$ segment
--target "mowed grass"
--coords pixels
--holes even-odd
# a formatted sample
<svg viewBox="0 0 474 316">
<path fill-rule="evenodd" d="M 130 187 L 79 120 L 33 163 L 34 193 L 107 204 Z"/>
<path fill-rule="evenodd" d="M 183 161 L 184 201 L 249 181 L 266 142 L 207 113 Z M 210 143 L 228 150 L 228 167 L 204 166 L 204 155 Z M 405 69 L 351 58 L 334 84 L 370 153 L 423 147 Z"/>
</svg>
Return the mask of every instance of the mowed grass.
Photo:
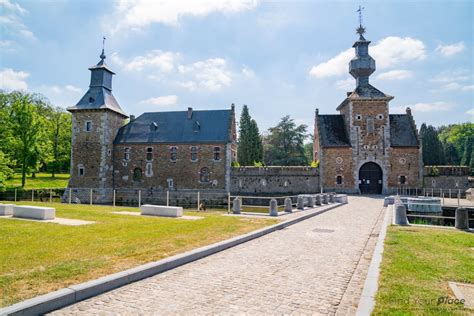
<svg viewBox="0 0 474 316">
<path fill-rule="evenodd" d="M 36 189 L 59 188 L 66 188 L 69 180 L 70 176 L 69 174 L 56 174 L 54 179 L 52 178 L 50 173 L 37 173 L 36 178 L 32 178 L 31 175 L 27 175 L 24 189 Z M 22 177 L 21 174 L 14 174 L 14 176 L 6 181 L 5 186 L 8 189 L 21 188 Z"/>
<path fill-rule="evenodd" d="M 28 202 L 18 204 L 50 206 L 56 207 L 56 217 L 94 221 L 96 224 L 80 226 L 67 226 L 49 223 L 0 218 L 0 306 L 7 306 L 19 301 L 75 284 L 157 260 L 245 233 L 278 222 L 274 219 L 246 218 L 223 216 L 224 212 L 211 211 L 203 212 L 186 212 L 186 215 L 203 216 L 201 220 L 192 220 L 112 214 L 113 211 L 138 211 L 137 208 L 122 207 L 35 203 Z"/>
<path fill-rule="evenodd" d="M 381 268 L 381 273 L 375 306 L 374 315 L 450 315 L 454 314 L 467 315 L 468 311 L 458 304 L 439 303 L 440 298 L 445 297 L 455 298 L 449 287 L 448 281 L 474 283 L 474 234 L 455 230 L 411 227 L 390 226 L 387 233 Z"/>
</svg>

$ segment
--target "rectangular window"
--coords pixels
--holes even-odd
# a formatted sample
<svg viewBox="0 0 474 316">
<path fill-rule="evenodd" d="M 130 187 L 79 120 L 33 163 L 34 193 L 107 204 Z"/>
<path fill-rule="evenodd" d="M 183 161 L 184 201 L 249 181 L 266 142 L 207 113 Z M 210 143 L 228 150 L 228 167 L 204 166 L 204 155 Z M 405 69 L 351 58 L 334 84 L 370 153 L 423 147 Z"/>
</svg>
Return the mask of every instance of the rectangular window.
<svg viewBox="0 0 474 316">
<path fill-rule="evenodd" d="M 153 148 L 151 147 L 147 147 L 146 152 L 146 160 L 148 161 L 152 161 L 153 159 Z"/>
<path fill-rule="evenodd" d="M 370 134 L 374 133 L 374 118 L 372 117 L 368 117 L 367 120 L 367 133 Z"/>
<path fill-rule="evenodd" d="M 406 177 L 404 176 L 400 176 L 400 181 L 399 179 L 400 183 L 401 184 L 405 184 L 406 182 Z"/>
<path fill-rule="evenodd" d="M 84 176 L 85 170 L 83 166 L 84 165 L 79 165 L 78 168 L 78 176 Z"/>
<path fill-rule="evenodd" d="M 190 149 L 190 160 L 193 161 L 197 161 L 198 159 L 198 150 L 196 146 L 192 146 Z"/>
<path fill-rule="evenodd" d="M 173 178 L 168 178 L 167 181 L 168 187 L 169 189 L 173 189 L 174 187 L 174 182 Z"/>
<path fill-rule="evenodd" d="M 170 160 L 174 162 L 177 161 L 177 147 L 173 146 L 174 147 L 170 147 Z"/>
<path fill-rule="evenodd" d="M 214 147 L 214 153 L 213 151 L 214 155 L 213 156 L 215 161 L 217 161 L 221 160 L 220 152 L 221 148 L 219 147 Z"/>
<path fill-rule="evenodd" d="M 128 161 L 129 159 L 130 161 L 130 148 L 124 148 L 124 160 Z"/>
<path fill-rule="evenodd" d="M 336 184 L 341 185 L 342 183 L 342 176 L 337 176 L 336 180 Z"/>
<path fill-rule="evenodd" d="M 90 121 L 86 121 L 85 124 L 85 131 L 87 132 L 91 132 L 92 128 L 92 122 Z"/>
</svg>

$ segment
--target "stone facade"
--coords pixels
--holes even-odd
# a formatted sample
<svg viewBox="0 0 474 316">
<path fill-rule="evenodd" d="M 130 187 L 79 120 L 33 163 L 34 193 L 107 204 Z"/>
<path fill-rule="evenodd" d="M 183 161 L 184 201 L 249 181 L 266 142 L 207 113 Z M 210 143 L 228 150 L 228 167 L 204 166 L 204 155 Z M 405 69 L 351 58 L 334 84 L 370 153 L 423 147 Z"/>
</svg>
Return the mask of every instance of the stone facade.
<svg viewBox="0 0 474 316">
<path fill-rule="evenodd" d="M 334 191 L 342 193 L 347 192 L 352 192 L 352 188 L 354 187 L 354 178 L 352 173 L 353 167 L 352 152 L 351 148 L 329 148 L 321 151 L 320 161 L 321 179 L 324 191 Z"/>
<path fill-rule="evenodd" d="M 308 193 L 316 193 L 320 191 L 320 180 L 318 168 L 306 167 L 281 167 L 274 166 L 270 167 L 236 167 L 232 168 L 230 190 L 233 195 L 258 195 L 262 196 L 275 195 L 290 195 Z"/>
</svg>

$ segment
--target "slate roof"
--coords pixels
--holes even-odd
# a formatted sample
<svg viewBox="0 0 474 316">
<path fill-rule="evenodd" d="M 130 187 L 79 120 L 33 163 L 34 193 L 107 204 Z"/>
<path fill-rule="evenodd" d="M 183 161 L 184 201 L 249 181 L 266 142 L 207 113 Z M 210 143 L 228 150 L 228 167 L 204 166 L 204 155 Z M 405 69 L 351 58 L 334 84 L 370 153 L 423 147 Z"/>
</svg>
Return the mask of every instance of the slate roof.
<svg viewBox="0 0 474 316">
<path fill-rule="evenodd" d="M 93 109 L 108 109 L 123 115 L 123 116 L 128 117 L 128 116 L 121 108 L 111 91 L 103 87 L 90 87 L 86 93 L 75 106 L 68 107 L 68 111 L 82 110 Z"/>
<path fill-rule="evenodd" d="M 390 126 L 390 139 L 391 147 L 419 147 L 417 132 L 415 128 L 411 122 L 410 116 L 406 114 L 389 114 Z"/>
<path fill-rule="evenodd" d="M 350 147 L 350 141 L 347 132 L 343 115 L 318 115 L 318 127 L 320 138 L 320 147 Z"/>
<path fill-rule="evenodd" d="M 376 88 L 369 84 L 368 84 L 357 87 L 354 91 L 346 93 L 348 94 L 347 98 L 343 100 L 343 101 L 337 108 L 337 110 L 339 110 L 347 104 L 350 100 L 361 99 L 386 99 L 390 100 L 394 98 L 391 96 L 382 92 Z"/>
<path fill-rule="evenodd" d="M 157 143 L 228 143 L 232 141 L 230 133 L 232 114 L 232 110 L 207 110 L 197 111 L 193 110 L 191 119 L 188 119 L 188 111 L 158 112 L 151 112 L 145 113 L 121 128 L 119 130 L 114 142 L 116 144 L 131 144 L 144 143 L 148 144 Z"/>
</svg>

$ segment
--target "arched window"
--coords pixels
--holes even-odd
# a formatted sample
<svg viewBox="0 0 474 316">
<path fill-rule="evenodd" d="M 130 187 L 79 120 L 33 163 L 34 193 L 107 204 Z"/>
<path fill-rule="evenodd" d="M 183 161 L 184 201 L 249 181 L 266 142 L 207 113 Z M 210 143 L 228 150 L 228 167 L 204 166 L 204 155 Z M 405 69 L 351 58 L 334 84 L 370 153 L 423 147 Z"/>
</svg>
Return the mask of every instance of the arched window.
<svg viewBox="0 0 474 316">
<path fill-rule="evenodd" d="M 139 168 L 135 168 L 133 172 L 133 181 L 138 182 L 140 182 L 142 179 L 142 170 Z"/>
<path fill-rule="evenodd" d="M 124 160 L 128 161 L 129 159 L 130 161 L 130 148 L 124 148 Z"/>
<path fill-rule="evenodd" d="M 219 147 L 214 147 L 214 152 L 213 150 L 214 155 L 212 156 L 214 156 L 214 160 L 217 161 L 221 160 L 221 158 L 220 154 L 221 148 Z"/>
<path fill-rule="evenodd" d="M 205 167 L 201 169 L 199 173 L 199 181 L 205 183 L 211 182 L 210 181 L 210 172 L 209 168 Z"/>
<path fill-rule="evenodd" d="M 148 161 L 152 161 L 153 159 L 153 148 L 151 147 L 147 147 L 146 152 L 146 160 Z"/>
<path fill-rule="evenodd" d="M 170 160 L 174 162 L 177 161 L 177 147 L 173 146 L 171 147 L 170 148 Z"/>
<path fill-rule="evenodd" d="M 192 146 L 190 149 L 190 160 L 193 161 L 197 161 L 198 159 L 198 155 L 197 153 L 198 151 L 196 146 Z"/>
</svg>

